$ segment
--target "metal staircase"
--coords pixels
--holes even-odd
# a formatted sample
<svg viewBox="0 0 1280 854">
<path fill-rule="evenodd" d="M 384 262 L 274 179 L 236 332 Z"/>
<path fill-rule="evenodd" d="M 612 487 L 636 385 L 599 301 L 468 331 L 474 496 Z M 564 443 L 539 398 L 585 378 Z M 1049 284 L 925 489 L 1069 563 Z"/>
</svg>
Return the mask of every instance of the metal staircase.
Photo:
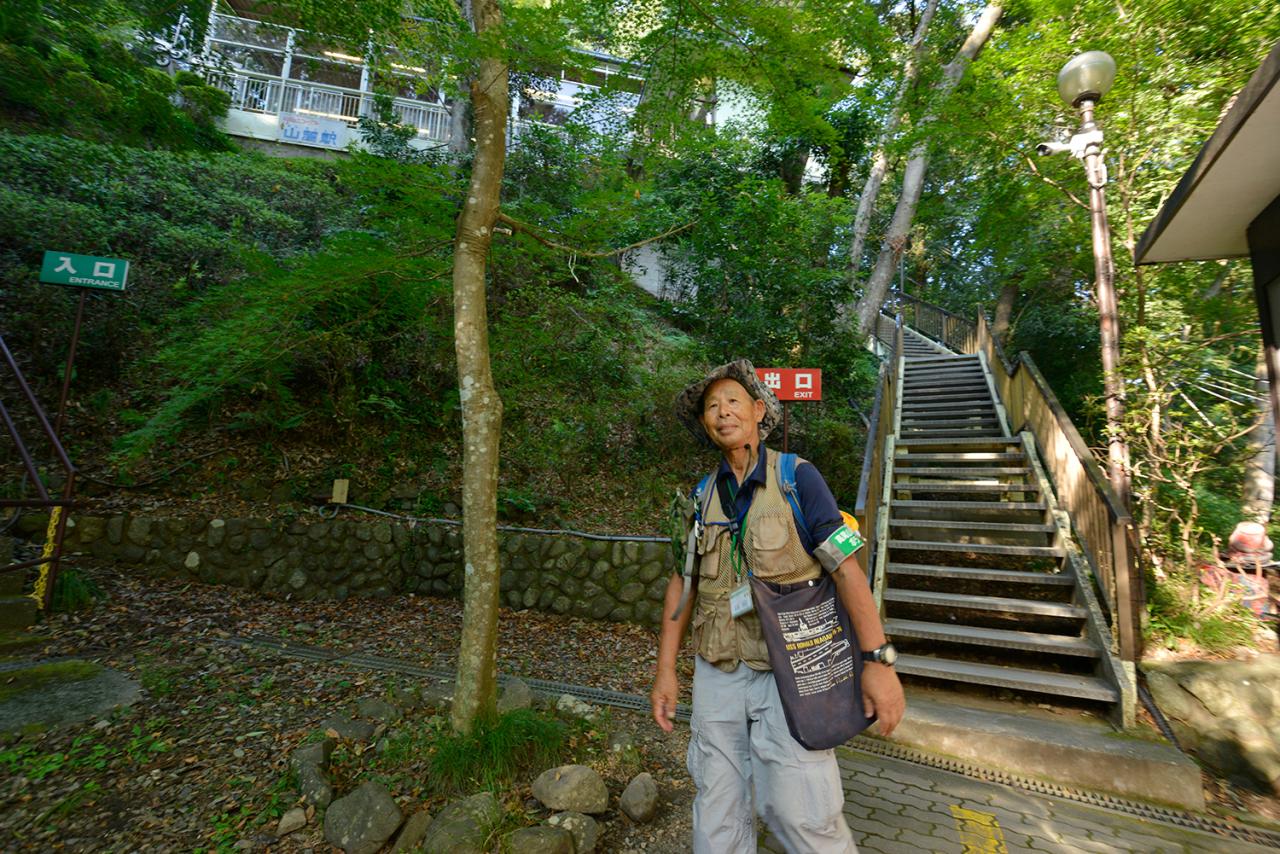
<svg viewBox="0 0 1280 854">
<path fill-rule="evenodd" d="M 983 354 L 960 355 L 904 325 L 892 424 L 891 459 L 881 462 L 884 499 L 876 510 L 877 588 L 887 633 L 902 653 L 896 669 L 903 675 L 935 684 L 985 686 L 1029 694 L 1028 699 L 1049 697 L 1106 704 L 1122 725 L 1132 720 L 1132 689 L 1125 690 L 1126 672 L 1113 651 L 1112 632 L 1092 588 L 1088 568 L 1036 454 L 1033 433 L 1013 434 Z M 882 316 L 879 336 L 892 350 L 895 320 Z"/>
</svg>

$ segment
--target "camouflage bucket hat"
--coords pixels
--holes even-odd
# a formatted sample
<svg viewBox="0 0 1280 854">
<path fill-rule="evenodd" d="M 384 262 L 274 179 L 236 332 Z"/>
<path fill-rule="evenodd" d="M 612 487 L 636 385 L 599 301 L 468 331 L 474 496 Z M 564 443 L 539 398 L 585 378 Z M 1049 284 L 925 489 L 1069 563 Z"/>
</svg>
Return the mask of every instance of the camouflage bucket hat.
<svg viewBox="0 0 1280 854">
<path fill-rule="evenodd" d="M 714 369 L 702 379 L 687 387 L 676 397 L 674 406 L 676 416 L 703 447 L 712 449 L 716 447 L 702 426 L 703 396 L 708 386 L 720 379 L 732 379 L 738 381 L 754 399 L 764 401 L 765 413 L 759 424 L 759 435 L 762 443 L 781 420 L 781 405 L 775 394 L 759 379 L 751 362 L 745 359 L 739 359 Z"/>
</svg>

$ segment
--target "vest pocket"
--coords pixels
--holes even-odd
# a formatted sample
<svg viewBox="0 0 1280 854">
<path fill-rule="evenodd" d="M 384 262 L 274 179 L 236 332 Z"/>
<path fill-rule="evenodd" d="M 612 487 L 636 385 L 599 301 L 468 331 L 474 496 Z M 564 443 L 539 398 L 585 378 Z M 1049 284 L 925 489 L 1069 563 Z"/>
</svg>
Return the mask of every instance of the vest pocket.
<svg viewBox="0 0 1280 854">
<path fill-rule="evenodd" d="M 766 516 L 752 523 L 751 539 L 753 551 L 763 558 L 773 557 L 779 554 L 786 545 L 789 537 L 789 526 L 785 518 L 777 516 Z"/>
<path fill-rule="evenodd" d="M 725 533 L 725 529 L 718 527 L 713 528 L 708 527 L 699 540 L 697 546 L 697 552 L 700 558 L 698 572 L 699 576 L 709 579 L 716 579 L 720 573 L 720 562 L 719 553 L 721 538 Z"/>
</svg>

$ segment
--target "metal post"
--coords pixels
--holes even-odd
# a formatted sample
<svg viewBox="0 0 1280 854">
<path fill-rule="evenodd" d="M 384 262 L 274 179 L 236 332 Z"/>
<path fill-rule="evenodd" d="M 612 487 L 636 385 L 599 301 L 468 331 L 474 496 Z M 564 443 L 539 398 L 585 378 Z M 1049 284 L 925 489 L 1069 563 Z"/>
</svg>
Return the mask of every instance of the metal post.
<svg viewBox="0 0 1280 854">
<path fill-rule="evenodd" d="M 68 354 L 55 422 L 54 431 L 61 442 L 62 430 L 65 419 L 65 410 L 82 323 L 83 313 L 87 295 L 87 289 L 80 288 L 80 296 L 78 302 Z"/>
<path fill-rule="evenodd" d="M 1101 154 L 1102 135 L 1094 120 L 1094 101 L 1084 100 L 1079 106 L 1083 123 L 1078 133 L 1086 139 L 1082 156 L 1089 185 L 1092 241 L 1095 266 L 1095 288 L 1100 320 L 1101 353 L 1106 404 L 1108 443 L 1108 479 L 1126 511 L 1130 505 L 1129 465 L 1128 450 L 1122 434 L 1123 406 L 1122 391 L 1119 373 L 1119 335 L 1109 226 L 1105 206 L 1106 167 Z"/>
</svg>

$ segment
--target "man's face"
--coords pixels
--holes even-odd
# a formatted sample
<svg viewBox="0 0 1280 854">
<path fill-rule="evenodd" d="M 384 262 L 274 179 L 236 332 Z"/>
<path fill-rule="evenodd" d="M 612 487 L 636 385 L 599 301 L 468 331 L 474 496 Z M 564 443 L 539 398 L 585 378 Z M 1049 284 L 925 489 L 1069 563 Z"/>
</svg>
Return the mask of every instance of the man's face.
<svg viewBox="0 0 1280 854">
<path fill-rule="evenodd" d="M 742 384 L 732 379 L 720 379 L 711 384 L 704 393 L 702 423 L 712 441 L 722 450 L 744 447 L 749 444 L 754 447 L 759 445 L 759 422 L 763 419 L 765 412 L 765 402 L 751 398 Z"/>
</svg>

